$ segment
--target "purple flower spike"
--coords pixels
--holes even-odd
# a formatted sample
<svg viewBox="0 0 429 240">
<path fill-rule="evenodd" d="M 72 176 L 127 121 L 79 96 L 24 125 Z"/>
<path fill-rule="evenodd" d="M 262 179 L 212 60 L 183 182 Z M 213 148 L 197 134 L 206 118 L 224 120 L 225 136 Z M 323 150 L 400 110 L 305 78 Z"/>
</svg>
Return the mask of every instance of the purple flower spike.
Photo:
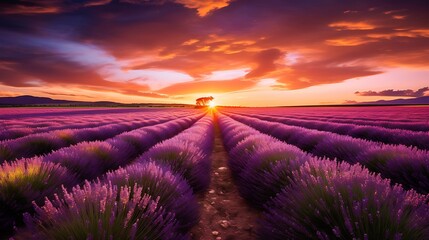
<svg viewBox="0 0 429 240">
<path fill-rule="evenodd" d="M 184 179 L 179 175 L 172 173 L 170 169 L 154 162 L 148 162 L 146 163 L 139 163 L 131 165 L 125 168 L 114 171 L 107 174 L 105 181 L 121 187 L 124 186 L 133 186 L 136 184 L 143 189 L 142 194 L 146 194 L 154 198 L 158 198 L 158 203 L 162 206 L 169 212 L 175 213 L 175 216 L 179 223 L 181 230 L 185 231 L 197 223 L 199 217 L 198 208 L 198 204 L 193 194 L 192 190 Z"/>
<path fill-rule="evenodd" d="M 143 189 L 137 186 L 129 187 L 120 187 L 107 183 L 103 183 L 97 182 L 93 184 L 86 182 L 84 186 L 74 188 L 69 192 L 64 189 L 62 198 L 57 196 L 52 200 L 46 199 L 44 206 L 40 207 L 35 204 L 36 216 L 32 217 L 27 215 L 26 220 L 28 228 L 35 233 L 34 238 L 37 239 L 188 239 L 187 237 L 180 234 L 177 229 L 177 225 L 173 213 L 167 213 L 159 203 L 157 199 L 142 193 Z"/>
<path fill-rule="evenodd" d="M 411 149 L 402 145 L 393 146 L 391 145 L 384 145 L 381 147 L 373 147 L 367 149 L 359 155 L 358 162 L 372 171 L 381 173 L 382 177 L 388 178 L 398 183 L 402 184 L 405 188 L 409 189 L 411 188 L 421 193 L 425 194 L 429 194 L 429 152 L 416 149 Z"/>
<path fill-rule="evenodd" d="M 332 134 L 332 135 L 321 140 L 316 146 L 312 153 L 318 156 L 323 157 L 327 157 L 333 159 L 335 158 L 341 161 L 346 161 L 350 163 L 357 163 L 357 156 L 364 150 L 375 144 L 364 140 L 356 139 L 339 135 Z"/>
<path fill-rule="evenodd" d="M 182 175 L 188 182 L 195 192 L 203 191 L 208 187 L 210 180 L 210 159 L 207 155 L 203 153 L 201 149 L 197 147 L 193 144 L 183 140 L 171 139 L 154 146 L 136 161 L 138 162 L 146 162 L 150 160 L 170 166 L 173 171 Z"/>
<path fill-rule="evenodd" d="M 60 186 L 70 187 L 74 185 L 78 182 L 76 177 L 65 168 L 57 164 L 47 162 L 43 162 L 40 158 L 34 158 L 30 159 L 24 159 L 1 165 L 0 170 L 0 226 L 3 231 L 10 230 L 14 222 L 18 225 L 22 225 L 22 214 L 25 212 L 33 212 L 32 202 L 41 203 L 46 196 L 51 196 L 60 189 Z"/>
<path fill-rule="evenodd" d="M 292 175 L 292 171 L 297 170 L 304 162 L 308 161 L 311 157 L 303 152 L 299 149 L 293 146 L 277 141 L 267 145 L 263 145 L 259 147 L 252 153 L 251 153 L 246 166 L 239 176 L 238 183 L 240 192 L 243 197 L 257 207 L 262 207 L 263 204 L 272 197 L 276 195 L 285 186 L 289 185 L 288 178 Z"/>
<path fill-rule="evenodd" d="M 0 163 L 6 160 L 12 160 L 20 158 L 25 158 L 48 153 L 55 149 L 57 149 L 66 145 L 66 142 L 62 139 L 54 135 L 40 133 L 42 134 L 36 134 L 30 135 L 25 137 L 4 142 L 0 143 Z"/>
<path fill-rule="evenodd" d="M 260 147 L 265 145 L 266 143 L 278 141 L 278 140 L 263 134 L 257 134 L 249 136 L 240 142 L 230 151 L 228 164 L 231 169 L 232 173 L 234 177 L 238 177 L 239 175 L 247 165 L 251 155 Z"/>
<path fill-rule="evenodd" d="M 110 169 L 114 169 L 129 161 L 124 154 L 124 153 L 106 142 L 84 142 L 74 146 L 67 148 L 60 149 L 45 157 L 45 161 L 58 163 L 78 175 L 80 179 L 92 179 Z"/>
<path fill-rule="evenodd" d="M 421 239 L 428 237 L 429 207 L 425 202 L 425 197 L 413 191 L 406 191 L 398 185 L 392 186 L 388 180 L 383 180 L 379 175 L 373 175 L 367 170 L 358 165 L 353 165 L 324 160 L 309 160 L 297 171 L 293 172 L 290 185 L 285 187 L 274 199 L 265 205 L 266 210 L 260 222 L 259 236 L 268 239 Z"/>
</svg>

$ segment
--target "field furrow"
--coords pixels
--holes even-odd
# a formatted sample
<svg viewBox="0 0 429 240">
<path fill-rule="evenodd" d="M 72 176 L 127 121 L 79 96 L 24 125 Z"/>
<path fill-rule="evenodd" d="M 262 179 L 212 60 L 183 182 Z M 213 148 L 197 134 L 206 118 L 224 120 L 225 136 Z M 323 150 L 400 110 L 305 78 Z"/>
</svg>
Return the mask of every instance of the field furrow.
<svg viewBox="0 0 429 240">
<path fill-rule="evenodd" d="M 0 163 L 16 159 L 41 155 L 46 154 L 52 151 L 86 141 L 98 141 L 107 139 L 124 132 L 150 125 L 157 124 L 175 119 L 175 116 L 170 116 L 153 119 L 139 120 L 128 122 L 127 120 L 120 123 L 103 125 L 103 126 L 91 128 L 55 130 L 50 132 L 34 134 L 12 140 L 9 140 L 0 142 Z"/>
<path fill-rule="evenodd" d="M 116 123 L 137 121 L 147 119 L 148 120 L 154 117 L 150 115 L 155 115 L 159 117 L 163 115 L 167 117 L 174 117 L 175 115 L 178 117 L 185 116 L 190 113 L 156 113 L 156 114 L 148 112 L 142 113 L 124 114 L 119 116 L 111 115 L 87 115 L 84 117 L 65 117 L 63 116 L 50 119 L 42 118 L 31 118 L 26 121 L 4 121 L 0 122 L 0 141 L 3 140 L 15 139 L 21 137 L 36 133 L 42 133 L 56 130 L 69 129 L 91 128 Z"/>
<path fill-rule="evenodd" d="M 303 150 L 316 156 L 345 161 L 352 164 L 358 163 L 364 166 L 373 172 L 380 173 L 383 177 L 391 179 L 393 182 L 402 184 L 407 189 L 411 188 L 421 193 L 425 194 L 429 193 L 429 152 L 400 145 L 388 145 L 364 140 L 342 135 L 287 125 L 258 119 L 259 118 L 248 117 L 240 115 L 228 114 L 232 118 L 244 123 L 262 132 L 275 137 L 280 140 L 298 147 Z"/>
<path fill-rule="evenodd" d="M 229 152 L 229 164 L 242 196 L 256 208 L 262 210 L 262 215 L 259 221 L 257 235 L 259 239 L 333 239 L 337 238 L 344 239 L 365 239 L 368 235 L 375 239 L 391 239 L 399 234 L 406 239 L 424 239 L 426 235 L 429 207 L 426 203 L 426 198 L 413 191 L 407 191 L 398 186 L 392 186 L 389 180 L 384 180 L 358 165 L 351 165 L 345 162 L 341 163 L 326 159 L 318 159 L 293 146 L 273 138 L 237 121 L 218 113 L 219 124 L 222 130 L 225 145 Z"/>
<path fill-rule="evenodd" d="M 280 117 L 263 116 L 255 114 L 245 114 L 241 113 L 240 115 L 252 117 L 272 122 L 279 122 L 287 125 L 303 127 L 308 129 L 312 129 L 350 136 L 356 138 L 365 139 L 371 141 L 380 142 L 390 144 L 401 144 L 407 146 L 413 146 L 422 149 L 429 150 L 429 132 L 416 132 L 407 130 L 391 129 L 381 127 L 365 125 L 361 126 L 353 124 L 337 123 L 309 120 L 296 119 Z"/>
<path fill-rule="evenodd" d="M 52 198 L 55 193 L 60 193 L 61 186 L 65 187 L 65 191 L 80 182 L 91 180 L 95 182 L 99 181 L 93 179 L 101 177 L 103 173 L 125 166 L 132 162 L 150 148 L 163 140 L 173 137 L 183 130 L 192 126 L 202 116 L 201 114 L 196 116 L 177 119 L 151 126 L 145 127 L 118 135 L 103 142 L 82 143 L 71 147 L 61 149 L 50 154 L 39 158 L 24 159 L 2 165 L 3 179 L 3 185 L 10 189 L 15 189 L 16 194 L 9 195 L 1 194 L 0 201 L 2 203 L 0 211 L 0 220 L 2 220 L 3 232 L 10 232 L 13 225 L 22 225 L 22 214 L 26 212 L 34 212 L 31 202 L 41 205 L 46 197 Z M 27 193 L 20 192 L 20 186 L 25 180 L 30 183 L 26 189 Z M 38 178 L 42 178 L 43 183 L 35 181 Z M 22 173 L 28 173 L 33 173 L 29 176 Z M 11 176 L 17 178 L 10 181 Z M 22 175 L 15 176 L 19 171 Z"/>
<path fill-rule="evenodd" d="M 247 114 L 261 115 L 265 117 L 279 117 L 288 119 L 301 120 L 320 121 L 330 123 L 341 123 L 361 125 L 370 126 L 376 126 L 385 128 L 396 129 L 400 129 L 414 131 L 429 131 L 429 119 L 422 121 L 411 120 L 407 119 L 406 121 L 402 120 L 398 120 L 394 119 L 389 121 L 376 119 L 372 119 L 364 118 L 364 120 L 361 120 L 353 118 L 324 117 L 320 117 L 309 115 L 311 116 L 305 115 L 286 115 L 269 113 L 265 113 L 262 111 L 257 112 L 249 113 Z"/>
</svg>

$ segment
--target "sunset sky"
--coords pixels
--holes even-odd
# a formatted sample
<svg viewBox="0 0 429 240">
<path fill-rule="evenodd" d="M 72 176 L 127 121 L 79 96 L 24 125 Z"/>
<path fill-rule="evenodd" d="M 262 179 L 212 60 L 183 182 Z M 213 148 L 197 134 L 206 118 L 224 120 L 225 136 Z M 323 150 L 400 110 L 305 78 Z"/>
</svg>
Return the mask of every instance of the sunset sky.
<svg viewBox="0 0 429 240">
<path fill-rule="evenodd" d="M 429 94 L 429 3 L 425 0 L 361 0 L 357 1 L 337 0 L 122 0 L 63 1 L 54 0 L 0 1 L 0 96 L 30 95 L 72 100 L 95 101 L 105 100 L 123 102 L 195 103 L 195 98 L 212 95 L 218 104 L 252 106 L 322 104 L 336 104 L 424 96 Z"/>
</svg>

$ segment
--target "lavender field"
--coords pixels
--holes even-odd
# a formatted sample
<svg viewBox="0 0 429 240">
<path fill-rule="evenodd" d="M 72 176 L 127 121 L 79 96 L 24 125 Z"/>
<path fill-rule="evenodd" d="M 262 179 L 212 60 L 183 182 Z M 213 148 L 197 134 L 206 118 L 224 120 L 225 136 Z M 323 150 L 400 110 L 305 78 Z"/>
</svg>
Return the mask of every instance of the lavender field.
<svg viewBox="0 0 429 240">
<path fill-rule="evenodd" d="M 410 107 L 336 107 L 250 108 L 36 108 L 0 108 L 0 239 L 277 239 L 429 239 L 429 107 Z"/>
</svg>

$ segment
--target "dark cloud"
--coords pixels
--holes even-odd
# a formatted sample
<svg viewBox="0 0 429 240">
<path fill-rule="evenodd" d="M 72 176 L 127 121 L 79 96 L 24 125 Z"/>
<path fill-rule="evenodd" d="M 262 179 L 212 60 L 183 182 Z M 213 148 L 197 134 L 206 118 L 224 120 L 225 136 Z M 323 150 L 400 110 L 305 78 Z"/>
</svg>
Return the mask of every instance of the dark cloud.
<svg viewBox="0 0 429 240">
<path fill-rule="evenodd" d="M 396 90 L 390 89 L 377 92 L 378 91 L 368 91 L 358 92 L 360 91 L 355 92 L 356 95 L 363 96 L 385 96 L 404 97 L 420 97 L 425 96 L 425 93 L 429 91 L 429 87 L 424 87 L 415 91 L 410 89 L 402 90 Z"/>
<path fill-rule="evenodd" d="M 77 10 L 83 7 L 90 7 L 108 4 L 112 0 L 87 0 L 83 1 L 61 0 L 14 0 L 10 1 L 4 1 L 0 2 L 0 13 L 4 14 L 21 15 L 26 15 L 49 14 L 59 14 L 59 13 Z"/>
<path fill-rule="evenodd" d="M 358 102 L 354 100 L 346 100 L 342 103 L 347 104 L 357 104 Z"/>
</svg>

